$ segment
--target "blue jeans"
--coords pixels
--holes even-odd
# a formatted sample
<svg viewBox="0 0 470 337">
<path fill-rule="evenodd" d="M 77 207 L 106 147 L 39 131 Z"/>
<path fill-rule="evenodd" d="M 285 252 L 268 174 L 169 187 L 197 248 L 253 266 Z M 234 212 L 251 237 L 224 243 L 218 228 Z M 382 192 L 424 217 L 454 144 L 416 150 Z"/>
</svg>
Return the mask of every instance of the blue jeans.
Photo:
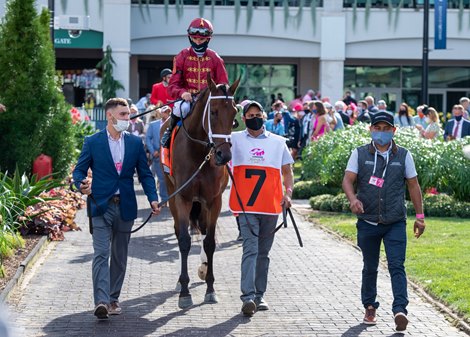
<svg viewBox="0 0 470 337">
<path fill-rule="evenodd" d="M 257 297 L 263 297 L 267 287 L 267 283 L 270 259 L 268 255 L 274 240 L 274 234 L 269 234 L 275 229 L 278 215 L 273 215 L 251 214 L 247 213 L 245 218 L 244 214 L 238 215 L 240 226 L 240 230 L 243 240 L 243 252 L 241 266 L 241 290 L 242 294 L 240 297 L 242 301 L 253 300 Z M 253 235 L 252 230 L 257 236 Z"/>
<path fill-rule="evenodd" d="M 406 246 L 407 242 L 406 229 L 406 221 L 402 221 L 387 225 L 379 224 L 376 226 L 368 223 L 362 220 L 357 220 L 357 236 L 358 246 L 362 249 L 363 261 L 361 299 L 365 308 L 371 305 L 378 309 L 380 303 L 376 301 L 377 291 L 377 277 L 381 242 L 383 241 L 385 249 L 392 286 L 393 298 L 392 310 L 394 314 L 401 312 L 407 314 L 406 306 L 408 305 L 407 282 L 404 264 L 406 255 Z"/>
<path fill-rule="evenodd" d="M 152 164 L 152 173 L 157 176 L 157 177 L 159 184 L 159 191 L 160 201 L 166 200 L 168 198 L 168 194 L 166 186 L 165 178 L 164 177 L 164 173 L 160 164 L 160 157 L 157 158 L 153 157 Z"/>
<path fill-rule="evenodd" d="M 110 201 L 104 216 L 92 217 L 93 225 L 93 245 L 94 251 L 92 267 L 92 273 L 94 300 L 95 306 L 99 303 L 109 303 L 113 301 L 118 301 L 123 283 L 127 265 L 128 245 L 130 238 L 130 234 L 118 232 L 121 231 L 131 231 L 134 221 L 122 221 L 120 214 L 119 205 Z"/>
</svg>

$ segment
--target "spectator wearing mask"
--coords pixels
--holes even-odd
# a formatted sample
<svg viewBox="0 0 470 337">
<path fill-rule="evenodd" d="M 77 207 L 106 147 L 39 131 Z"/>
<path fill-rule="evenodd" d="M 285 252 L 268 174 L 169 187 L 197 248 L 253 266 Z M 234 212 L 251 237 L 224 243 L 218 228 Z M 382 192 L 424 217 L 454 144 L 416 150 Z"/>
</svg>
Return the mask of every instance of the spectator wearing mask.
<svg viewBox="0 0 470 337">
<path fill-rule="evenodd" d="M 445 126 L 444 135 L 444 140 L 448 141 L 449 140 L 460 139 L 470 135 L 470 122 L 464 119 L 463 120 L 464 111 L 464 107 L 459 104 L 454 106 L 452 111 L 454 118 L 447 122 Z"/>
<path fill-rule="evenodd" d="M 361 100 L 358 104 L 358 114 L 357 119 L 359 122 L 370 123 L 370 116 L 367 107 L 368 106 L 366 101 L 365 100 Z"/>
<path fill-rule="evenodd" d="M 425 130 L 420 124 L 416 124 L 416 128 L 421 131 L 420 132 L 421 137 L 428 139 L 436 139 L 439 135 L 441 129 L 440 126 L 439 120 L 439 116 L 437 112 L 434 108 L 431 107 L 427 109 L 428 113 L 426 117 L 426 124 L 428 125 Z"/>
<path fill-rule="evenodd" d="M 355 122 L 357 118 L 357 108 L 356 104 L 352 103 L 351 103 L 347 106 L 346 113 L 350 120 L 350 125 L 353 125 Z"/>
<path fill-rule="evenodd" d="M 139 118 L 129 119 L 129 126 L 127 130 L 128 132 L 141 138 L 145 137 L 144 132 L 144 125 L 143 121 Z M 130 107 L 130 111 L 131 117 L 137 114 L 138 114 L 138 109 L 134 103 Z"/>
<path fill-rule="evenodd" d="M 355 103 L 353 104 L 357 105 L 357 101 L 351 96 L 351 91 L 347 90 L 349 91 L 346 91 L 344 96 L 343 101 L 346 105 L 350 105 L 351 103 Z"/>
<path fill-rule="evenodd" d="M 302 99 L 302 103 L 303 103 L 314 100 L 315 95 L 315 91 L 311 89 L 309 89 L 305 95 L 304 95 Z"/>
<path fill-rule="evenodd" d="M 401 127 L 410 127 L 415 126 L 414 121 L 410 115 L 408 105 L 405 103 L 401 103 L 399 109 L 398 113 L 395 115 L 394 120 L 395 125 L 397 125 Z"/>
<path fill-rule="evenodd" d="M 293 160 L 296 160 L 297 158 L 298 151 L 300 147 L 300 143 L 302 136 L 302 127 L 301 120 L 302 116 L 298 112 L 304 113 L 302 105 L 294 105 L 293 117 L 288 113 L 284 112 L 283 116 L 285 124 L 283 125 L 289 125 L 286 129 L 286 134 L 288 137 L 287 145 L 291 152 Z M 285 122 L 288 120 L 288 123 Z"/>
<path fill-rule="evenodd" d="M 266 130 L 273 133 L 277 135 L 284 136 L 285 132 L 285 129 L 283 123 L 283 119 L 282 114 L 280 111 L 276 111 L 273 119 L 268 119 L 265 124 Z"/>
<path fill-rule="evenodd" d="M 422 128 L 424 130 L 426 129 L 428 125 L 426 122 L 426 118 L 425 114 L 427 114 L 428 108 L 427 106 L 423 105 L 417 107 L 417 115 L 413 117 L 413 121 L 414 121 L 416 127 L 418 127 L 419 124 Z"/>
<path fill-rule="evenodd" d="M 275 114 L 278 112 L 282 113 L 283 111 L 283 105 L 284 105 L 282 101 L 278 100 L 277 100 L 272 104 L 271 109 L 272 109 L 271 112 L 268 113 L 268 115 L 267 119 L 269 120 L 273 119 Z"/>
</svg>

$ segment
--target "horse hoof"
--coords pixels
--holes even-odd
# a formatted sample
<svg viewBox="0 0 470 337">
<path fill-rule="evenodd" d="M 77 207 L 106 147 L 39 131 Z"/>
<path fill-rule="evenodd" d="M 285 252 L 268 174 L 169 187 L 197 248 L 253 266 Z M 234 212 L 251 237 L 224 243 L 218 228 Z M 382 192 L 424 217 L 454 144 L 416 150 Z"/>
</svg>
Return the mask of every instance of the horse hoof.
<svg viewBox="0 0 470 337">
<path fill-rule="evenodd" d="M 214 293 L 216 292 L 211 292 L 213 293 L 209 293 L 205 294 L 204 303 L 213 304 L 218 303 L 218 299 L 216 294 Z"/>
<path fill-rule="evenodd" d="M 193 303 L 191 295 L 190 295 L 183 297 L 179 297 L 179 300 L 178 305 L 180 309 L 184 309 L 189 307 L 193 305 Z"/>
<path fill-rule="evenodd" d="M 198 271 L 198 275 L 201 280 L 205 281 L 207 273 L 208 265 L 207 263 L 203 263 L 199 266 Z"/>
<path fill-rule="evenodd" d="M 176 292 L 180 292 L 181 290 L 181 283 L 179 282 L 178 281 L 175 287 L 175 290 Z"/>
</svg>

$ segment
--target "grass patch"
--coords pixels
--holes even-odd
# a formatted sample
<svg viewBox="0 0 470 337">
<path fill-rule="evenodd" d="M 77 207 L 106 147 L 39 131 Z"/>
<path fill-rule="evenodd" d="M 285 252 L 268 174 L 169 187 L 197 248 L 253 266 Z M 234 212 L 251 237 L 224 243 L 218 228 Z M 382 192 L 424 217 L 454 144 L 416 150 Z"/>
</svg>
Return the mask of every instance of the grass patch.
<svg viewBox="0 0 470 337">
<path fill-rule="evenodd" d="M 299 160 L 298 160 L 294 162 L 293 169 L 294 177 L 294 181 L 299 181 L 302 173 L 302 162 Z"/>
<path fill-rule="evenodd" d="M 408 239 L 406 268 L 408 277 L 423 287 L 429 293 L 436 298 L 445 303 L 454 310 L 464 315 L 466 320 L 470 320 L 470 232 L 470 219 L 452 218 L 426 218 L 427 228 L 421 239 L 415 239 L 412 230 L 413 225 L 411 217 L 407 224 Z M 336 232 L 342 236 L 356 243 L 356 216 L 349 214 L 343 214 L 319 212 L 313 212 L 308 218 Z"/>
</svg>

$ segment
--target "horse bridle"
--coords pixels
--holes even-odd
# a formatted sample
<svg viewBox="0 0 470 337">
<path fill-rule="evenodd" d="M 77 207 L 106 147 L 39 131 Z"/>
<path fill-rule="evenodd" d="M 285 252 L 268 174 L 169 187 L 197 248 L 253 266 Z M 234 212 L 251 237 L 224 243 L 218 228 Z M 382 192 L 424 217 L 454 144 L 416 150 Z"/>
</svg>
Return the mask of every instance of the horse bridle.
<svg viewBox="0 0 470 337">
<path fill-rule="evenodd" d="M 205 141 L 192 137 L 189 133 L 184 123 L 185 117 L 182 121 L 182 128 L 184 131 L 186 136 L 192 141 L 200 144 L 205 146 L 209 148 L 216 148 L 226 143 L 231 144 L 231 134 L 213 134 L 212 130 L 210 118 L 210 104 L 211 100 L 216 99 L 227 99 L 234 100 L 234 96 L 212 96 L 212 92 L 209 92 L 209 97 L 208 97 L 204 108 L 202 122 L 202 126 L 208 137 L 208 141 Z M 224 139 L 225 141 L 220 143 L 217 145 L 215 144 L 214 139 Z M 205 125 L 206 115 L 207 119 L 208 130 L 206 130 Z"/>
</svg>

